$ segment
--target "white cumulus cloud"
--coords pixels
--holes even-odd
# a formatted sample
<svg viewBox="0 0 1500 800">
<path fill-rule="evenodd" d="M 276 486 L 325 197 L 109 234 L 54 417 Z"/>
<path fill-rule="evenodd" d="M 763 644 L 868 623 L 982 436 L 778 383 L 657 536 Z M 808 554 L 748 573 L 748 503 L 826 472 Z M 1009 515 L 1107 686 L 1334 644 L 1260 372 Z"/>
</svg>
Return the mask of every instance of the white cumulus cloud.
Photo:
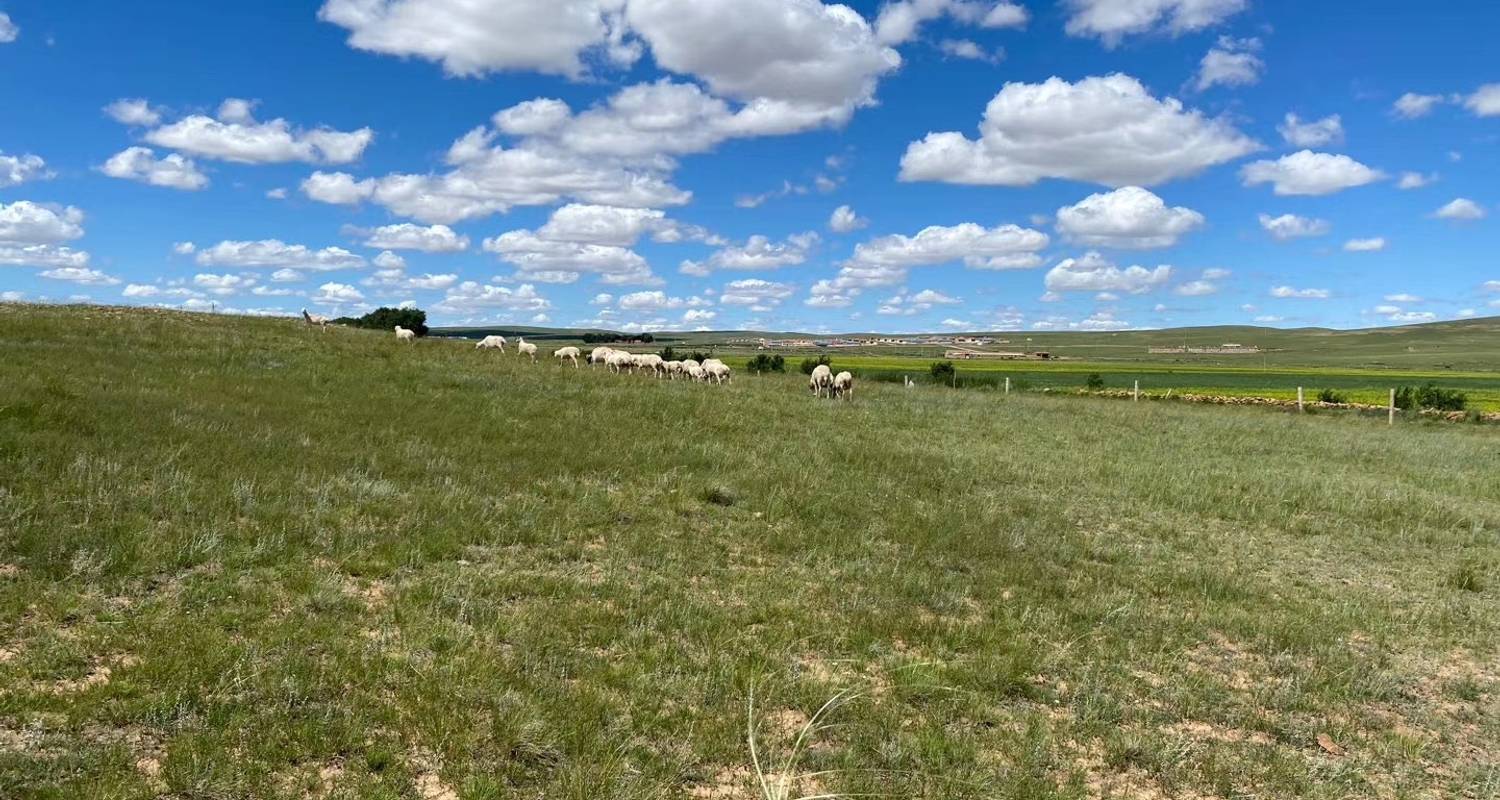
<svg viewBox="0 0 1500 800">
<path fill-rule="evenodd" d="M 1379 181 L 1385 177 L 1381 171 L 1369 167 L 1347 156 L 1302 150 L 1275 160 L 1260 160 L 1242 167 L 1240 174 L 1243 182 L 1247 187 L 1270 182 L 1276 195 L 1325 195 Z"/>
<path fill-rule="evenodd" d="M 1302 121 L 1297 114 L 1288 112 L 1285 116 L 1283 123 L 1277 128 L 1287 143 L 1295 147 L 1309 148 L 1342 143 L 1344 138 L 1344 132 L 1340 115 L 1336 114 L 1317 120 Z"/>
<path fill-rule="evenodd" d="M 1259 149 L 1259 145 L 1222 119 L 1209 119 L 1200 112 L 1188 110 L 1176 98 L 1156 99 L 1134 78 L 1120 73 L 1070 83 L 1054 76 L 1041 84 L 1008 83 L 988 104 L 977 141 L 957 132 L 928 133 L 924 139 L 910 144 L 902 158 L 900 178 L 906 181 L 938 181 L 967 184 L 1026 186 L 1044 178 L 1065 178 L 1114 186 L 1151 185 L 1196 174 L 1207 167 L 1233 160 Z"/>
<path fill-rule="evenodd" d="M 424 226 L 406 223 L 381 226 L 369 231 L 352 228 L 351 234 L 363 237 L 365 246 L 390 250 L 415 250 L 430 253 L 448 253 L 465 251 L 471 242 L 468 237 L 457 234 L 451 227 L 439 224 Z"/>
<path fill-rule="evenodd" d="M 1126 186 L 1111 192 L 1094 194 L 1074 205 L 1059 208 L 1056 215 L 1056 228 L 1071 241 L 1090 246 L 1137 249 L 1164 248 L 1176 244 L 1180 237 L 1201 227 L 1205 220 L 1199 212 L 1183 207 L 1168 207 L 1162 199 L 1148 190 L 1134 186 Z"/>
<path fill-rule="evenodd" d="M 1248 5 L 1248 0 L 1063 0 L 1070 14 L 1065 27 L 1070 35 L 1099 38 L 1107 46 L 1114 47 L 1124 36 L 1164 31 L 1174 36 L 1211 27 L 1244 10 Z"/>
<path fill-rule="evenodd" d="M 1049 292 L 1123 292 L 1133 294 L 1142 294 L 1162 287 L 1171 279 L 1173 268 L 1168 265 L 1160 265 L 1152 269 L 1137 265 L 1121 268 L 1099 254 L 1091 251 L 1080 257 L 1064 259 L 1046 273 L 1045 286 Z"/>
<path fill-rule="evenodd" d="M 35 154 L 27 154 L 12 156 L 0 151 L 0 188 L 15 186 L 30 181 L 47 179 L 54 176 L 47 168 L 43 159 Z"/>
<path fill-rule="evenodd" d="M 1351 239 L 1344 243 L 1343 249 L 1348 252 L 1377 252 L 1385 249 L 1386 241 L 1383 237 Z"/>
<path fill-rule="evenodd" d="M 1261 227 L 1278 241 L 1288 241 L 1293 239 L 1320 236 L 1331 231 L 1331 224 L 1326 220 L 1301 216 L 1289 213 L 1273 217 L 1268 214 L 1262 213 L 1257 216 Z"/>
<path fill-rule="evenodd" d="M 339 247 L 327 247 L 317 250 L 298 244 L 288 244 L 276 239 L 255 241 L 239 241 L 227 240 L 197 252 L 196 262 L 203 266 L 250 269 L 281 267 L 319 271 L 362 268 L 367 264 L 364 258 Z"/>
<path fill-rule="evenodd" d="M 834 232 L 843 234 L 852 232 L 868 226 L 869 220 L 859 216 L 849 205 L 842 205 L 835 209 L 829 219 L 828 226 Z"/>
<path fill-rule="evenodd" d="M 297 128 L 281 117 L 261 123 L 253 119 L 249 102 L 232 99 L 221 105 L 218 119 L 196 113 L 146 132 L 145 138 L 149 143 L 203 157 L 241 163 L 260 164 L 293 162 L 342 164 L 356 161 L 374 138 L 374 132 L 368 128 L 344 132 L 325 127 L 308 130 Z"/>
<path fill-rule="evenodd" d="M 1235 86 L 1251 85 L 1258 82 L 1266 64 L 1257 54 L 1262 46 L 1258 38 L 1237 39 L 1229 36 L 1221 36 L 1214 47 L 1209 50 L 1201 60 L 1195 86 L 1198 91 L 1203 91 L 1216 85 Z"/>
<path fill-rule="evenodd" d="M 1434 214 L 1435 218 L 1457 221 L 1472 221 L 1484 218 L 1488 214 L 1484 208 L 1470 199 L 1461 197 L 1454 199 L 1437 210 Z"/>
<path fill-rule="evenodd" d="M 209 185 L 209 179 L 191 160 L 173 152 L 159 159 L 151 148 L 135 146 L 126 149 L 114 155 L 99 168 L 102 173 L 111 177 L 137 181 L 151 185 L 193 191 L 205 188 Z"/>
</svg>

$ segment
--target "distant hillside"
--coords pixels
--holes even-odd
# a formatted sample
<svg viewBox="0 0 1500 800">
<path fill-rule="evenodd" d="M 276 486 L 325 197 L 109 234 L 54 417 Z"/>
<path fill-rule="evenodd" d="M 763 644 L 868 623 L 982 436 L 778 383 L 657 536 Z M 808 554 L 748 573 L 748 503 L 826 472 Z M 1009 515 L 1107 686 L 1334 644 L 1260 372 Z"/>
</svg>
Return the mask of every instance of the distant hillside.
<svg viewBox="0 0 1500 800">
<path fill-rule="evenodd" d="M 1153 330 L 1110 332 L 981 331 L 935 334 L 902 334 L 859 332 L 834 334 L 758 331 L 657 332 L 657 343 L 701 346 L 726 345 L 734 339 L 807 339 L 822 342 L 843 338 L 954 336 L 982 336 L 1006 341 L 999 348 L 1047 351 L 1059 357 L 1095 360 L 1153 360 L 1215 361 L 1257 359 L 1269 364 L 1292 364 L 1485 370 L 1500 369 L 1500 317 L 1345 330 L 1322 328 L 1284 329 L 1242 325 L 1189 327 Z M 433 328 L 433 335 L 478 338 L 489 334 L 522 335 L 539 340 L 577 340 L 585 333 L 606 333 L 599 329 L 542 328 L 525 326 Z M 1169 356 L 1148 354 L 1149 347 L 1211 347 L 1233 342 L 1265 351 L 1257 356 Z M 894 354 L 939 355 L 942 346 L 913 344 L 889 349 Z"/>
</svg>

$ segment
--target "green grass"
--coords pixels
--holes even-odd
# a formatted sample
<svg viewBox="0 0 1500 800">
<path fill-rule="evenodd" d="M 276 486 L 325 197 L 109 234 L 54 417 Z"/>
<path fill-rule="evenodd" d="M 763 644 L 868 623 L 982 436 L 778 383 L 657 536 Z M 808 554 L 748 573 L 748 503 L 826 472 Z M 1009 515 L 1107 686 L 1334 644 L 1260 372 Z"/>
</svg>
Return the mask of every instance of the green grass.
<svg viewBox="0 0 1500 800">
<path fill-rule="evenodd" d="M 954 360 L 960 382 L 968 381 L 970 385 L 999 386 L 1009 376 L 1015 389 L 1081 389 L 1090 374 L 1098 374 L 1105 380 L 1105 388 L 1131 389 L 1138 380 L 1143 392 L 1161 394 L 1170 389 L 1179 394 L 1186 393 L 1295 399 L 1297 387 L 1304 387 L 1306 399 L 1312 400 L 1321 388 L 1336 389 L 1352 402 L 1385 405 L 1391 388 L 1432 383 L 1466 392 L 1468 407 L 1486 411 L 1500 411 L 1500 372 L 1453 371 L 1381 370 L 1328 367 L 1263 367 L 1258 364 L 1237 367 L 1197 364 L 1160 364 L 1099 361 L 1010 361 Z M 919 382 L 930 381 L 929 368 L 936 358 L 846 355 L 836 351 L 829 354 L 835 369 L 848 369 L 858 376 L 900 383 L 904 374 Z M 724 360 L 741 369 L 749 357 L 732 355 Z M 790 358 L 787 369 L 795 371 L 801 358 Z"/>
<path fill-rule="evenodd" d="M 35 798 L 538 798 L 758 797 L 754 765 L 819 773 L 791 790 L 915 798 L 1252 797 L 1490 797 L 1500 790 L 1500 499 L 1494 428 L 1211 408 L 862 384 L 855 403 L 814 402 L 795 374 L 707 387 L 518 361 L 445 340 L 402 345 L 386 334 L 147 310 L 1 306 L 0 327 L 0 797 Z M 845 688 L 856 695 L 808 723 Z"/>
</svg>

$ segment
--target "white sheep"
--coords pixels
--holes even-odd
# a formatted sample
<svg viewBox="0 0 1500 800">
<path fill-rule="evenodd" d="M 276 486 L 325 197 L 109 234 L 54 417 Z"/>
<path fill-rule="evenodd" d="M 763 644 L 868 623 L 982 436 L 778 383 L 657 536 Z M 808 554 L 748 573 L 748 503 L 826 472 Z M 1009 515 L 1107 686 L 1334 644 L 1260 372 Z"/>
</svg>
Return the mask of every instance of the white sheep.
<svg viewBox="0 0 1500 800">
<path fill-rule="evenodd" d="M 710 358 L 703 361 L 702 368 L 706 374 L 717 383 L 722 383 L 732 380 L 730 368 L 718 359 Z"/>
<path fill-rule="evenodd" d="M 675 360 L 665 362 L 664 366 L 666 370 L 667 374 L 670 379 L 675 380 L 677 376 L 683 374 L 683 362 L 679 360 Z"/>
<path fill-rule="evenodd" d="M 606 363 L 607 356 L 611 353 L 616 352 L 614 349 L 606 346 L 600 346 L 593 349 L 587 357 L 587 361 L 592 365 L 597 365 L 602 363 Z"/>
<path fill-rule="evenodd" d="M 684 372 L 686 373 L 690 367 L 700 367 L 701 365 L 697 360 L 691 359 L 685 359 L 681 362 Z"/>
<path fill-rule="evenodd" d="M 664 361 L 659 355 L 652 353 L 638 355 L 635 358 L 635 363 L 638 368 L 651 370 L 653 377 L 658 378 L 665 372 Z"/>
<path fill-rule="evenodd" d="M 635 366 L 634 355 L 626 351 L 618 350 L 611 350 L 605 357 L 605 362 L 610 371 L 617 373 L 627 370 L 633 370 Z"/>
<path fill-rule="evenodd" d="M 702 382 L 707 380 L 707 374 L 703 368 L 694 361 L 688 360 L 691 361 L 684 366 L 684 372 L 689 379 Z"/>
<path fill-rule="evenodd" d="M 852 400 L 854 388 L 854 376 L 849 371 L 841 371 L 834 377 L 832 387 L 832 393 L 834 397 L 841 397 L 846 400 Z"/>
<path fill-rule="evenodd" d="M 536 361 L 537 345 L 526 342 L 523 337 L 518 337 L 516 348 L 518 355 L 526 355 L 530 356 L 532 363 Z"/>
<path fill-rule="evenodd" d="M 554 351 L 553 356 L 561 361 L 565 359 L 571 360 L 576 370 L 578 367 L 578 357 L 581 351 L 578 347 L 568 346 Z"/>
<path fill-rule="evenodd" d="M 833 373 L 827 364 L 819 364 L 812 371 L 809 381 L 809 388 L 813 393 L 815 397 L 823 397 L 826 393 L 831 394 L 833 379 Z"/>
<path fill-rule="evenodd" d="M 305 324 L 319 327 L 326 331 L 331 321 L 328 317 L 309 313 L 304 307 L 301 311 Z"/>
<path fill-rule="evenodd" d="M 407 329 L 399 325 L 393 326 L 398 341 L 414 341 L 415 335 L 415 331 L 411 329 Z"/>
<path fill-rule="evenodd" d="M 503 354 L 505 351 L 506 338 L 498 335 L 487 335 L 476 344 L 476 349 L 497 349 Z"/>
</svg>

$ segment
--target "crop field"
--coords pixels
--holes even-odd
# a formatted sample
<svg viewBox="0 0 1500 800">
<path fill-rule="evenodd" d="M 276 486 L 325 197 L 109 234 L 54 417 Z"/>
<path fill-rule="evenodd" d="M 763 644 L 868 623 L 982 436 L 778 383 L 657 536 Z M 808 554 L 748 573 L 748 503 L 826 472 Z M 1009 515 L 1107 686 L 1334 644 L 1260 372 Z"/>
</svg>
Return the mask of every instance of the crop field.
<svg viewBox="0 0 1500 800">
<path fill-rule="evenodd" d="M 1392 427 L 1355 417 L 862 383 L 853 402 L 814 401 L 796 371 L 710 387 L 475 351 L 471 342 L 429 339 L 403 345 L 386 333 L 142 309 L 0 305 L 0 798 L 418 798 L 422 800 L 875 797 L 912 798 L 1491 798 L 1500 792 L 1500 436 L 1494 426 L 1402 422 Z M 1075 379 L 1071 364 L 1015 365 L 1023 374 Z M 1144 374 L 1221 386 L 1229 377 L 1186 371 Z M 1116 387 L 1132 373 L 1118 364 L 1105 380 Z"/>
<path fill-rule="evenodd" d="M 1160 394 L 1167 392 L 1295 399 L 1299 385 L 1311 401 L 1321 389 L 1331 389 L 1355 403 L 1387 404 L 1390 388 L 1431 383 L 1465 392 L 1470 407 L 1484 411 L 1500 411 L 1500 372 L 1384 370 L 1321 367 L 1255 366 L 1233 367 L 1212 365 L 1083 361 L 991 361 L 977 360 L 953 360 L 960 385 L 998 387 L 1009 376 L 1014 390 L 1081 389 L 1090 375 L 1099 374 L 1106 388 L 1129 389 L 1139 380 L 1142 391 Z M 930 380 L 929 366 L 939 358 L 846 355 L 837 350 L 826 353 L 838 369 L 846 369 L 863 378 L 900 383 L 903 375 L 921 383 Z M 726 362 L 742 369 L 750 356 L 725 356 Z M 795 370 L 802 357 L 790 357 L 788 370 Z"/>
</svg>

